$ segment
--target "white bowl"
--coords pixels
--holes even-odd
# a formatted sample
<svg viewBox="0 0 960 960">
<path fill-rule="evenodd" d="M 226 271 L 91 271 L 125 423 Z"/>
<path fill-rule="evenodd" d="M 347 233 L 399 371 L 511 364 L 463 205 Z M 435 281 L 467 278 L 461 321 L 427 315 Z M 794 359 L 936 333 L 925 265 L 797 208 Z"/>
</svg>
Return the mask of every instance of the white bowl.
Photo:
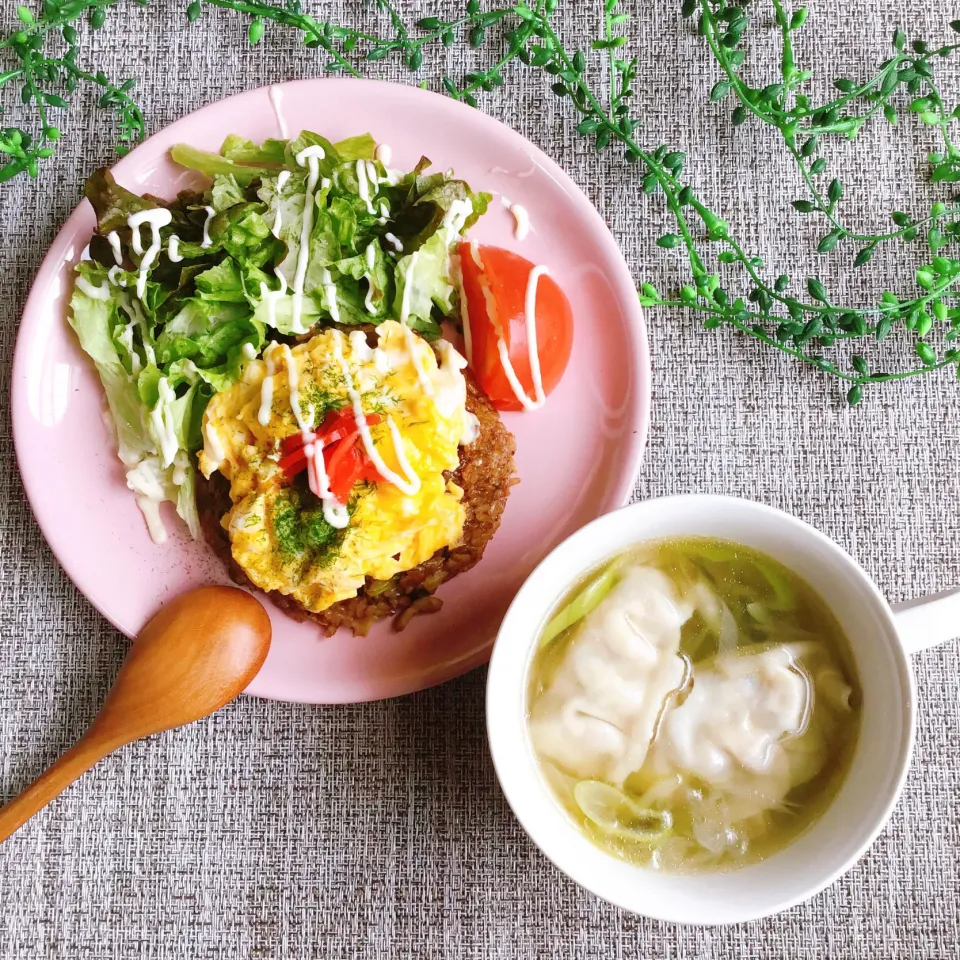
<svg viewBox="0 0 960 960">
<path fill-rule="evenodd" d="M 911 756 L 915 722 L 915 686 L 909 657 L 894 614 L 879 589 L 847 553 L 809 525 L 772 508 L 740 499 L 699 495 L 671 497 L 634 504 L 590 523 L 554 550 L 534 571 L 516 597 L 501 626 L 491 660 L 487 688 L 487 728 L 493 760 L 502 788 L 521 825 L 549 859 L 578 884 L 624 909 L 658 919 L 694 924 L 722 924 L 758 918 L 790 907 L 814 895 L 847 871 L 870 845 L 890 815 L 900 793 Z M 729 871 L 679 875 L 631 865 L 605 853 L 586 839 L 551 793 L 541 775 L 529 739 L 526 720 L 528 672 L 536 640 L 550 612 L 573 583 L 594 566 L 645 539 L 682 535 L 710 536 L 739 542 L 773 556 L 809 582 L 831 607 L 850 640 L 863 693 L 861 733 L 849 773 L 829 809 L 793 843 L 759 863 Z"/>
</svg>

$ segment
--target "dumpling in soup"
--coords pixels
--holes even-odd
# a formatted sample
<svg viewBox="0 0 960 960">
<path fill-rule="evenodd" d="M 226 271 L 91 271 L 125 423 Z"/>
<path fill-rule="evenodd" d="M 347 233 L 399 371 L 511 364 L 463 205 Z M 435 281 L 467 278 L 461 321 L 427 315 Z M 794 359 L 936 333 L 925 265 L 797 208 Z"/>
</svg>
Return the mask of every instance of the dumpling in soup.
<svg viewBox="0 0 960 960">
<path fill-rule="evenodd" d="M 682 686 L 687 670 L 686 662 L 679 654 L 681 629 L 693 610 L 662 571 L 640 565 L 628 570 L 601 605 L 588 614 L 549 686 L 533 706 L 529 729 L 535 750 L 572 776 L 585 779 L 598 778 L 619 785 L 643 764 L 666 698 Z"/>
<path fill-rule="evenodd" d="M 820 642 L 775 646 L 755 652 L 742 651 L 715 657 L 712 663 L 697 666 L 692 690 L 680 705 L 666 713 L 645 774 L 656 778 L 681 773 L 687 781 L 694 778 L 702 795 L 706 791 L 724 802 L 726 822 L 734 824 L 781 804 L 792 790 L 819 774 L 829 757 L 829 741 L 839 710 L 849 712 L 850 688 Z"/>
</svg>

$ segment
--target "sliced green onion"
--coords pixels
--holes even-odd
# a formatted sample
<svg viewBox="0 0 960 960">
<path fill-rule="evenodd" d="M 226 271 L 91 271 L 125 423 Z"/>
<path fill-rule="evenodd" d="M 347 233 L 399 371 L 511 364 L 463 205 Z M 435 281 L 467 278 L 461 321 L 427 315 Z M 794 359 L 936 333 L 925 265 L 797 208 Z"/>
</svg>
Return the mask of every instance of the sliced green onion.
<svg viewBox="0 0 960 960">
<path fill-rule="evenodd" d="M 771 609 L 779 611 L 789 611 L 795 609 L 797 600 L 795 589 L 774 562 L 758 559 L 752 562 L 755 567 L 768 582 L 775 595 L 775 601 L 769 605 Z"/>
<path fill-rule="evenodd" d="M 667 835 L 672 825 L 672 816 L 666 811 L 660 811 L 641 807 L 621 791 L 603 781 L 585 780 L 577 783 L 573 790 L 574 799 L 585 817 L 596 827 L 606 835 L 620 839 L 649 843 L 660 839 Z"/>
<path fill-rule="evenodd" d="M 543 632 L 540 642 L 542 648 L 597 607 L 610 591 L 617 580 L 617 565 L 610 565 L 589 582 L 569 603 L 550 620 Z"/>
</svg>

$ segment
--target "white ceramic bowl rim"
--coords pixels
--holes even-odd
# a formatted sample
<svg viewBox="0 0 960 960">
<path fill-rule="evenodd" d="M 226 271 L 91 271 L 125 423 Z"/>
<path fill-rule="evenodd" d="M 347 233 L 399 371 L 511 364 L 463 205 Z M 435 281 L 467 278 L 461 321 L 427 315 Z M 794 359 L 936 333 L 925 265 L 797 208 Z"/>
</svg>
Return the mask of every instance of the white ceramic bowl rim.
<svg viewBox="0 0 960 960">
<path fill-rule="evenodd" d="M 487 691 L 487 729 L 494 766 L 507 799 L 524 829 L 547 857 L 574 881 L 622 908 L 657 919 L 692 924 L 722 924 L 756 919 L 794 906 L 819 892 L 847 871 L 868 848 L 887 821 L 899 797 L 912 753 L 915 724 L 915 687 L 911 663 L 900 642 L 893 613 L 876 584 L 842 548 L 807 523 L 766 505 L 729 496 L 683 495 L 636 503 L 590 522 L 547 556 L 521 587 L 502 624 L 490 664 Z M 854 652 L 865 693 L 864 721 L 851 772 L 829 810 L 796 841 L 764 862 L 733 871 L 686 876 L 662 873 L 628 865 L 600 851 L 583 836 L 550 793 L 539 772 L 530 746 L 525 718 L 527 677 L 532 645 L 552 608 L 579 575 L 638 541 L 668 535 L 721 535 L 740 528 L 744 536 L 726 535 L 776 556 L 792 544 L 810 550 L 855 601 L 852 610 L 870 632 L 870 662 L 861 664 L 862 653 Z M 869 731 L 866 725 L 868 686 L 890 700 L 898 697 L 902 710 L 872 711 Z M 855 771 L 862 768 L 869 783 L 850 785 Z M 807 580 L 814 580 L 809 571 L 797 569 Z M 741 886 L 744 900 L 734 895 Z M 864 666 L 871 677 L 865 683 Z M 824 594 L 823 584 L 813 583 Z"/>
</svg>

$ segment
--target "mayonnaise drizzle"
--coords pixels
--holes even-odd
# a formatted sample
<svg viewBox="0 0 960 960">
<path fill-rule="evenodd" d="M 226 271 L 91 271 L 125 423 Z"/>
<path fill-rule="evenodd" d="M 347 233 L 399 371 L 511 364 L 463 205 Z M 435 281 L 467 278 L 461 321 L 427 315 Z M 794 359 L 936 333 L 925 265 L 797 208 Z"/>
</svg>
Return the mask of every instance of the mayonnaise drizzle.
<svg viewBox="0 0 960 960">
<path fill-rule="evenodd" d="M 257 357 L 256 349 L 251 342 L 245 342 L 242 347 L 242 355 L 248 360 L 252 360 Z"/>
<path fill-rule="evenodd" d="M 384 143 L 377 146 L 375 152 L 375 157 L 384 167 L 388 167 L 392 158 L 392 147 L 388 144 Z"/>
<path fill-rule="evenodd" d="M 468 305 L 464 287 L 462 264 L 458 256 L 456 265 L 458 292 L 459 292 L 461 321 L 463 329 L 464 345 L 464 353 L 469 364 L 472 360 L 472 336 L 471 331 Z"/>
<path fill-rule="evenodd" d="M 132 232 L 132 245 L 135 253 L 141 256 L 141 260 L 136 287 L 137 297 L 142 300 L 144 296 L 148 273 L 161 248 L 162 242 L 159 229 L 168 225 L 172 222 L 172 216 L 169 210 L 165 208 L 155 208 L 133 214 L 128 218 L 127 222 Z M 144 223 L 151 227 L 151 244 L 145 251 L 143 247 L 139 229 Z"/>
<path fill-rule="evenodd" d="M 82 276 L 77 276 L 76 281 L 76 288 L 81 292 L 92 299 L 100 301 L 107 301 L 111 299 L 111 294 L 109 281 L 100 286 L 95 286 Z"/>
<path fill-rule="evenodd" d="M 272 229 L 272 233 L 276 238 L 280 238 L 280 232 L 282 224 L 282 206 L 281 202 L 283 189 L 290 177 L 290 171 L 284 169 L 278 176 L 276 186 L 276 192 L 277 208 Z"/>
<path fill-rule="evenodd" d="M 266 366 L 266 374 L 261 383 L 261 397 L 258 415 L 258 422 L 265 427 L 269 424 L 272 416 L 272 407 L 275 369 L 275 365 L 272 358 L 265 353 L 264 358 Z"/>
<path fill-rule="evenodd" d="M 384 233 L 384 238 L 393 246 L 396 252 L 403 252 L 403 246 L 401 241 L 391 232 Z"/>
<path fill-rule="evenodd" d="M 179 252 L 180 238 L 175 234 L 170 236 L 168 242 L 167 255 L 169 260 L 174 263 L 180 263 L 184 258 Z"/>
<path fill-rule="evenodd" d="M 179 447 L 170 405 L 175 399 L 175 395 L 166 378 L 162 376 L 158 382 L 158 402 L 150 413 L 150 419 L 158 443 L 160 448 L 161 464 L 164 468 L 169 467 L 173 462 Z"/>
<path fill-rule="evenodd" d="M 547 266 L 538 265 L 533 267 L 528 277 L 525 299 L 525 320 L 529 362 L 534 391 L 536 408 L 545 404 L 545 396 L 542 381 L 537 337 L 536 316 L 536 304 L 538 281 L 540 277 L 550 275 Z"/>
<path fill-rule="evenodd" d="M 321 269 L 320 281 L 324 289 L 327 308 L 334 322 L 339 322 L 340 317 L 339 308 L 337 300 L 337 289 L 328 268 L 325 267 Z"/>
<path fill-rule="evenodd" d="M 269 324 L 275 327 L 277 322 L 276 313 L 276 306 L 277 302 L 285 297 L 287 292 L 287 283 L 285 277 L 278 267 L 274 267 L 274 273 L 280 283 L 280 287 L 277 291 L 270 290 L 265 282 L 261 281 L 260 286 L 260 292 L 261 298 L 267 302 Z"/>
<path fill-rule="evenodd" d="M 371 314 L 376 314 L 376 307 L 372 299 L 375 292 L 372 274 L 375 267 L 376 247 L 375 242 L 371 242 L 366 249 L 365 256 L 365 260 L 367 268 L 364 278 L 367 281 L 368 287 L 364 302 L 366 311 Z"/>
<path fill-rule="evenodd" d="M 148 341 L 148 332 L 146 319 L 137 300 L 127 295 L 124 299 L 123 304 L 129 315 L 133 317 L 131 324 L 135 321 L 140 328 L 143 347 L 146 359 L 148 365 L 152 364 L 156 366 L 156 360 L 154 348 Z"/>
<path fill-rule="evenodd" d="M 337 529 L 345 529 L 349 522 L 349 515 L 346 505 L 340 504 L 331 492 L 323 454 L 323 439 L 317 438 L 314 442 L 306 444 L 304 450 L 308 464 L 308 480 L 310 491 L 321 500 L 324 518 L 332 526 Z"/>
<path fill-rule="evenodd" d="M 373 441 L 362 406 L 362 400 L 356 388 L 342 349 L 343 335 L 338 331 L 333 331 L 334 345 L 334 353 L 340 367 L 352 405 L 355 420 L 367 455 L 383 478 L 392 483 L 408 496 L 416 494 L 421 489 L 421 481 L 410 465 L 403 448 L 402 438 L 392 418 L 387 416 L 387 423 L 393 442 L 398 463 L 405 476 L 402 477 L 390 469 L 383 460 Z"/>
<path fill-rule="evenodd" d="M 374 215 L 376 212 L 372 203 L 367 165 L 367 161 L 361 159 L 356 161 L 355 168 L 358 181 L 359 195 L 364 202 L 369 213 Z"/>
<path fill-rule="evenodd" d="M 315 205 L 315 193 L 319 175 L 319 161 L 326 156 L 322 146 L 315 145 L 306 148 L 296 156 L 296 161 L 299 166 L 308 168 L 301 234 L 293 287 L 293 316 L 291 331 L 296 334 L 306 333 L 301 321 L 303 304 L 303 289 L 309 257 L 309 242 L 313 226 Z"/>
<path fill-rule="evenodd" d="M 512 215 L 515 221 L 514 235 L 517 240 L 522 241 L 528 236 L 531 228 L 529 214 L 525 207 L 519 204 L 513 203 L 507 198 L 503 196 L 501 198 L 503 204 Z"/>
<path fill-rule="evenodd" d="M 314 414 L 313 404 L 308 404 L 306 418 L 301 407 L 299 391 L 299 372 L 296 360 L 289 345 L 285 344 L 283 349 L 288 378 L 290 397 L 290 406 L 305 442 L 312 442 L 313 435 L 312 430 L 312 422 Z"/>
<path fill-rule="evenodd" d="M 272 85 L 269 90 L 269 95 L 282 139 L 289 139 L 288 129 L 282 111 L 282 106 L 283 92 L 278 86 Z"/>
<path fill-rule="evenodd" d="M 107 235 L 107 239 L 112 251 L 116 266 L 122 266 L 123 260 L 121 244 L 119 236 L 116 231 L 112 231 Z"/>
<path fill-rule="evenodd" d="M 204 440 L 204 455 L 212 464 L 216 464 L 211 469 L 217 469 L 220 465 L 225 457 L 225 451 L 220 437 L 214 425 L 208 421 L 204 426 L 203 430 Z"/>
<path fill-rule="evenodd" d="M 131 370 L 131 374 L 135 376 L 141 371 L 142 365 L 139 356 L 134 348 L 133 333 L 134 321 L 131 319 L 124 327 L 123 331 L 118 335 L 117 339 L 127 350 L 130 356 Z"/>
<path fill-rule="evenodd" d="M 117 265 L 110 268 L 107 275 L 108 283 L 115 286 L 126 287 L 126 279 L 121 279 L 119 275 L 123 272 L 121 267 Z"/>
<path fill-rule="evenodd" d="M 216 216 L 216 210 L 211 206 L 206 206 L 205 210 L 207 214 L 203 229 L 203 238 L 200 246 L 205 249 L 210 247 L 212 244 L 212 240 L 209 233 L 209 230 L 212 219 Z"/>
<path fill-rule="evenodd" d="M 410 257 L 409 265 L 405 274 L 404 281 L 404 288 L 401 300 L 401 307 L 399 320 L 404 326 L 408 325 L 410 306 L 410 302 L 413 278 L 419 254 L 419 251 L 415 251 Z"/>
<path fill-rule="evenodd" d="M 453 201 L 442 222 L 441 227 L 448 235 L 448 243 L 461 232 L 467 220 L 473 212 L 473 204 L 467 198 Z"/>
<path fill-rule="evenodd" d="M 410 358 L 422 390 L 428 396 L 434 396 L 434 387 L 424 368 L 417 349 L 418 340 L 415 334 L 405 322 L 403 326 L 405 341 Z"/>
</svg>

